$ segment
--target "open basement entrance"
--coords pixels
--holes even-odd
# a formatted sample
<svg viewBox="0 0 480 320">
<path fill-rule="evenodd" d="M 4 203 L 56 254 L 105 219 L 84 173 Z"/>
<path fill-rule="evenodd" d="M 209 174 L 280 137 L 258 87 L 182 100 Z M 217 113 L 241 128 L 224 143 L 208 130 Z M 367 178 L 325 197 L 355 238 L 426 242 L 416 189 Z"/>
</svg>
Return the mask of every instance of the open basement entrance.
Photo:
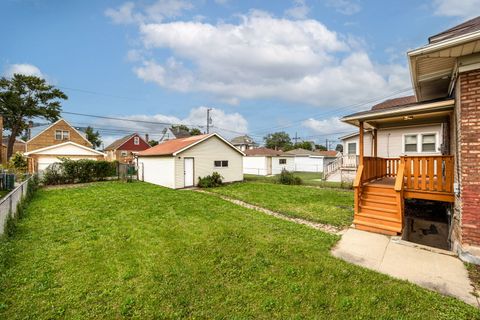
<svg viewBox="0 0 480 320">
<path fill-rule="evenodd" d="M 446 202 L 422 200 L 418 199 L 407 199 L 405 202 L 405 212 L 404 226 L 402 235 L 402 239 L 410 242 L 446 250 L 450 250 L 450 241 L 449 237 L 451 217 L 451 204 Z"/>
</svg>

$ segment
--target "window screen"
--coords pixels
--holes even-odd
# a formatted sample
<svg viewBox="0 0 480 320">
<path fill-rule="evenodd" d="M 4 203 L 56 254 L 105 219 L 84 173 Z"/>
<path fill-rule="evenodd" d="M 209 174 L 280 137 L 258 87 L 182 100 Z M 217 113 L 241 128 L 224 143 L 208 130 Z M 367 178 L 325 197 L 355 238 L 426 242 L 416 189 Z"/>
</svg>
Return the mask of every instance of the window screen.
<svg viewBox="0 0 480 320">
<path fill-rule="evenodd" d="M 405 138 L 405 148 L 404 146 L 405 152 L 417 152 L 417 135 L 406 135 Z"/>
<path fill-rule="evenodd" d="M 356 143 L 348 143 L 348 154 L 356 154 Z"/>
<path fill-rule="evenodd" d="M 279 159 L 279 164 L 286 164 L 287 162 L 287 160 L 285 159 Z"/>
<path fill-rule="evenodd" d="M 228 161 L 226 160 L 218 160 L 214 161 L 214 167 L 228 167 Z"/>
<path fill-rule="evenodd" d="M 434 134 L 424 134 L 426 135 L 422 135 L 422 152 L 435 152 L 436 146 L 436 135 Z"/>
</svg>

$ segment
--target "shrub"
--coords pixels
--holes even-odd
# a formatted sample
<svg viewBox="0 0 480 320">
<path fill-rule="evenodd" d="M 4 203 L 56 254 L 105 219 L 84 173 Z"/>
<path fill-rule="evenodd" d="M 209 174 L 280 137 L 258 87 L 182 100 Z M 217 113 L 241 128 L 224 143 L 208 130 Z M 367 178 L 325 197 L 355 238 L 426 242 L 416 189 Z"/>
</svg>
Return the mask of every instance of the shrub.
<svg viewBox="0 0 480 320">
<path fill-rule="evenodd" d="M 203 188 L 208 188 L 221 186 L 223 183 L 222 179 L 224 178 L 217 172 L 213 172 L 213 174 L 205 177 L 199 177 L 198 187 Z"/>
<path fill-rule="evenodd" d="M 105 180 L 107 177 L 116 176 L 116 163 L 114 162 L 90 160 L 90 159 L 73 160 L 65 158 L 62 158 L 60 163 L 55 163 L 47 167 L 43 174 L 43 183 L 46 185 L 50 185 L 68 183 L 75 183 L 79 182 L 81 183 Z"/>
<path fill-rule="evenodd" d="M 27 170 L 27 158 L 22 154 L 23 153 L 17 152 L 10 158 L 9 165 L 9 166 L 15 170 L 16 172 L 25 173 Z"/>
<path fill-rule="evenodd" d="M 300 177 L 296 176 L 291 172 L 285 169 L 283 169 L 278 179 L 278 183 L 288 185 L 300 185 L 302 184 L 302 180 Z"/>
</svg>

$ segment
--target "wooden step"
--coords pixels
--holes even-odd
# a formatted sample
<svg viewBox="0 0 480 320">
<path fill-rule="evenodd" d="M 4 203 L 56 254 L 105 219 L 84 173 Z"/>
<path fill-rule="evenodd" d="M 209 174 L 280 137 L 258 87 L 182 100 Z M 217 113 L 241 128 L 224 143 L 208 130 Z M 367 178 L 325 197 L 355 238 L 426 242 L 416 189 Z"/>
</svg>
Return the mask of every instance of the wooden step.
<svg viewBox="0 0 480 320">
<path fill-rule="evenodd" d="M 394 216 L 378 216 L 378 215 L 366 212 L 362 212 L 357 214 L 356 213 L 355 217 L 362 217 L 384 221 L 395 222 L 399 223 L 401 222 L 398 217 Z"/>
<path fill-rule="evenodd" d="M 384 213 L 398 214 L 399 212 L 398 208 L 392 209 L 379 207 L 364 205 L 360 204 L 360 212 L 364 212 L 365 210 Z"/>
<path fill-rule="evenodd" d="M 388 199 L 390 198 L 384 199 L 373 198 L 369 195 L 363 195 L 362 194 L 361 199 L 363 202 L 367 202 L 372 204 L 385 205 L 391 205 L 396 207 L 397 205 L 397 204 L 394 198 Z"/>
<path fill-rule="evenodd" d="M 373 227 L 380 230 L 386 230 L 392 232 L 401 232 L 402 228 L 402 226 L 400 222 L 394 222 L 382 220 L 374 219 L 376 218 L 358 217 L 356 216 L 353 222 L 355 226 L 362 225 L 366 226 Z"/>
<path fill-rule="evenodd" d="M 355 228 L 359 230 L 375 233 L 382 234 L 390 236 L 394 236 L 398 235 L 399 232 L 393 231 L 377 228 L 370 226 L 359 224 L 354 226 L 356 227 Z"/>
</svg>

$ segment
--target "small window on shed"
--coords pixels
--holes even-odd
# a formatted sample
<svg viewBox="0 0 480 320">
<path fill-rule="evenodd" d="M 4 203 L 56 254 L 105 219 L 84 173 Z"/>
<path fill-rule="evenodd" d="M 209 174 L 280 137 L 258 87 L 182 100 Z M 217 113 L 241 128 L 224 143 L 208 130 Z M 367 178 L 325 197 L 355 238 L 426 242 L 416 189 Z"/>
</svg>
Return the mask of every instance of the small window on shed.
<svg viewBox="0 0 480 320">
<path fill-rule="evenodd" d="M 228 160 L 215 160 L 214 163 L 214 167 L 219 168 L 224 167 L 228 167 Z"/>
<path fill-rule="evenodd" d="M 139 137 L 135 136 L 134 139 L 134 145 L 139 145 L 139 140 L 140 142 Z"/>
<path fill-rule="evenodd" d="M 279 164 L 282 165 L 287 163 L 287 159 L 279 159 Z"/>
</svg>

